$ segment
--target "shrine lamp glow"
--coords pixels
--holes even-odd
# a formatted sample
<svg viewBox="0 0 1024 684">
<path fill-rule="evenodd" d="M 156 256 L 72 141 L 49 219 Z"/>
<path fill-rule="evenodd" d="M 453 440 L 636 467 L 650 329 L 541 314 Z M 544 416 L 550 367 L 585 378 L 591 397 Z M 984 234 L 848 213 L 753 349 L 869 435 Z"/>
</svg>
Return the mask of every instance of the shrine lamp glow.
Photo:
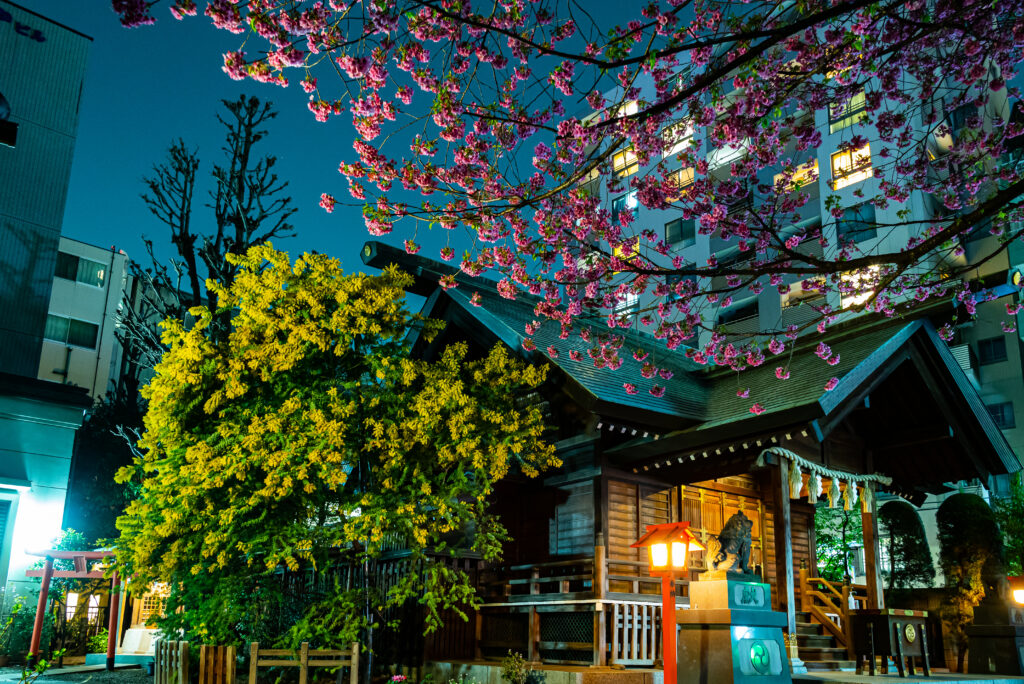
<svg viewBox="0 0 1024 684">
<path fill-rule="evenodd" d="M 1007 577 L 1011 595 L 1015 603 L 1020 605 L 1024 605 L 1024 576 L 1016 576 L 1014 577 Z"/>
<path fill-rule="evenodd" d="M 662 523 L 648 526 L 645 534 L 630 546 L 634 548 L 647 547 L 651 574 L 656 574 L 684 570 L 688 567 L 687 558 L 690 551 L 704 550 L 704 546 L 689 529 L 689 522 Z"/>
</svg>

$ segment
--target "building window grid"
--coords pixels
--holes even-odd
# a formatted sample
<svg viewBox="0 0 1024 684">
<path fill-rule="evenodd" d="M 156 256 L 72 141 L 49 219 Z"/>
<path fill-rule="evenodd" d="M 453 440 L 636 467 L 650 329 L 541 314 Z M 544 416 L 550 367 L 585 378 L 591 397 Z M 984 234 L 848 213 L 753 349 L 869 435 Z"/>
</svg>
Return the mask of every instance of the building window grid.
<svg viewBox="0 0 1024 684">
<path fill-rule="evenodd" d="M 612 200 L 612 206 L 611 211 L 613 224 L 618 224 L 620 215 L 625 210 L 629 210 L 634 212 L 635 219 L 635 211 L 639 205 L 637 197 L 637 191 L 633 190 Z"/>
<path fill-rule="evenodd" d="M 979 361 L 979 365 L 987 365 L 1002 362 L 1007 360 L 1007 352 L 1005 338 L 1001 336 L 978 340 L 977 345 L 977 357 Z"/>
<path fill-rule="evenodd" d="M 835 133 L 852 125 L 859 122 L 864 115 L 866 108 L 866 95 L 862 88 L 858 93 L 841 102 L 829 105 L 829 113 L 830 133 Z"/>
<path fill-rule="evenodd" d="M 862 147 L 852 150 L 848 149 L 836 152 L 831 155 L 832 179 L 833 190 L 838 190 L 862 181 L 872 177 L 872 170 L 870 145 L 866 142 Z"/>
<path fill-rule="evenodd" d="M 683 121 L 667 127 L 663 131 L 663 137 L 667 146 L 663 153 L 663 158 L 667 158 L 675 156 L 679 154 L 692 145 L 694 133 L 693 124 L 689 121 Z"/>
<path fill-rule="evenodd" d="M 870 202 L 865 202 L 843 210 L 843 216 L 836 223 L 837 236 L 840 243 L 845 244 L 850 241 L 857 243 L 876 238 L 877 234 L 875 206 Z"/>
<path fill-rule="evenodd" d="M 637 156 L 634 150 L 630 147 L 619 151 L 613 154 L 612 159 L 613 172 L 616 178 L 624 178 L 635 174 L 639 169 L 639 164 Z"/>
<path fill-rule="evenodd" d="M 96 349 L 97 345 L 99 326 L 89 322 L 48 313 L 43 338 L 64 344 L 91 349 Z"/>
<path fill-rule="evenodd" d="M 60 278 L 101 288 L 104 286 L 107 268 L 105 264 L 87 259 L 63 252 L 58 252 L 55 276 Z"/>
<path fill-rule="evenodd" d="M 664 227 L 665 242 L 671 246 L 681 242 L 683 247 L 693 245 L 695 242 L 696 231 L 694 219 L 688 219 L 678 218 L 666 223 Z"/>
<path fill-rule="evenodd" d="M 666 196 L 666 202 L 673 203 L 681 200 L 686 193 L 686 189 L 693 184 L 696 170 L 692 167 L 684 167 L 673 172 L 669 175 L 669 179 L 675 188 L 674 193 Z"/>
<path fill-rule="evenodd" d="M 1012 402 L 1001 402 L 993 404 L 986 404 L 986 408 L 996 426 L 1002 430 L 1015 429 L 1015 416 Z"/>
</svg>

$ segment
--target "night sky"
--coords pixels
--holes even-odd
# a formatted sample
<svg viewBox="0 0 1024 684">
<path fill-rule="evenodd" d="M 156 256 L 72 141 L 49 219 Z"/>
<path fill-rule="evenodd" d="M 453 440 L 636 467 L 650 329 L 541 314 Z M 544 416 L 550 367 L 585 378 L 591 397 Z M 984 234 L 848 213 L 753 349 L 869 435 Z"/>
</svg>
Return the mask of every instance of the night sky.
<svg viewBox="0 0 1024 684">
<path fill-rule="evenodd" d="M 289 191 L 299 211 L 293 218 L 297 236 L 274 244 L 295 255 L 313 249 L 340 258 L 346 271 L 363 270 L 358 251 L 368 236 L 359 208 L 341 206 L 348 198 L 347 182 L 337 171 L 340 160 L 354 157 L 351 144 L 354 134 L 348 113 L 318 124 L 306 107 L 308 97 L 297 84 L 304 72 L 297 68 L 287 73 L 293 85 L 284 87 L 230 80 L 221 70 L 223 52 L 239 48 L 244 37 L 214 29 L 207 18 L 200 16 L 178 22 L 171 17 L 165 3 L 155 8 L 156 26 L 124 30 L 106 0 L 15 0 L 20 5 L 93 38 L 83 96 L 74 158 L 62 234 L 104 247 L 115 245 L 136 260 L 144 261 L 143 233 L 171 252 L 167 229 L 151 215 L 139 197 L 144 189 L 141 179 L 164 157 L 171 142 L 180 137 L 200 154 L 199 183 L 208 179 L 212 163 L 219 161 L 224 129 L 216 121 L 221 99 L 234 99 L 241 92 L 274 102 L 280 114 L 268 128 L 269 134 L 255 150 L 278 156 L 277 174 L 289 183 Z M 209 183 L 197 188 L 193 219 L 197 230 L 212 225 L 212 211 L 205 207 Z M 334 194 L 340 203 L 330 216 L 317 205 L 322 191 Z M 399 245 L 405 236 L 395 234 L 385 240 Z M 423 254 L 436 255 L 437 250 L 427 248 Z"/>
</svg>

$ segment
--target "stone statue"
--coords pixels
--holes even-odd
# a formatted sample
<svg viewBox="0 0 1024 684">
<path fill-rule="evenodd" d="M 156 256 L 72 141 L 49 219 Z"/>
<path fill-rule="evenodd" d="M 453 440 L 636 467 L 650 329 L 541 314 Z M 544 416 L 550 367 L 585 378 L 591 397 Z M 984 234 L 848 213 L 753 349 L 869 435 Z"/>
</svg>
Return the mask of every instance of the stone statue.
<svg viewBox="0 0 1024 684">
<path fill-rule="evenodd" d="M 731 574 L 751 574 L 749 563 L 751 549 L 752 521 L 741 511 L 731 516 L 725 524 L 718 536 L 709 540 L 707 550 L 706 559 L 709 575 L 722 576 L 726 573 Z"/>
</svg>

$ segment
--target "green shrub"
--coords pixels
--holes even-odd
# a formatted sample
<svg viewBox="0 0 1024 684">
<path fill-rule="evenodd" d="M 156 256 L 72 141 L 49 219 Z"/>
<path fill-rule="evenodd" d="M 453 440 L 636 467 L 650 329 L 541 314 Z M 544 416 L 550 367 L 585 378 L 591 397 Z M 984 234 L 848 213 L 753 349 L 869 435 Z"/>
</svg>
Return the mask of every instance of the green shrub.
<svg viewBox="0 0 1024 684">
<path fill-rule="evenodd" d="M 947 594 L 946 617 L 950 624 L 958 647 L 958 670 L 963 671 L 968 641 L 966 628 L 973 621 L 973 610 L 985 596 L 985 577 L 1001 573 L 1002 539 L 992 512 L 984 500 L 973 494 L 960 493 L 952 496 L 942 503 L 936 514 L 940 547 L 940 562 L 945 578 Z"/>
<path fill-rule="evenodd" d="M 902 590 L 923 585 L 931 587 L 935 579 L 935 572 L 930 551 L 920 517 L 914 507 L 903 501 L 890 501 L 879 508 L 879 521 L 888 535 L 887 548 L 890 566 L 884 573 L 889 590 Z"/>
</svg>

